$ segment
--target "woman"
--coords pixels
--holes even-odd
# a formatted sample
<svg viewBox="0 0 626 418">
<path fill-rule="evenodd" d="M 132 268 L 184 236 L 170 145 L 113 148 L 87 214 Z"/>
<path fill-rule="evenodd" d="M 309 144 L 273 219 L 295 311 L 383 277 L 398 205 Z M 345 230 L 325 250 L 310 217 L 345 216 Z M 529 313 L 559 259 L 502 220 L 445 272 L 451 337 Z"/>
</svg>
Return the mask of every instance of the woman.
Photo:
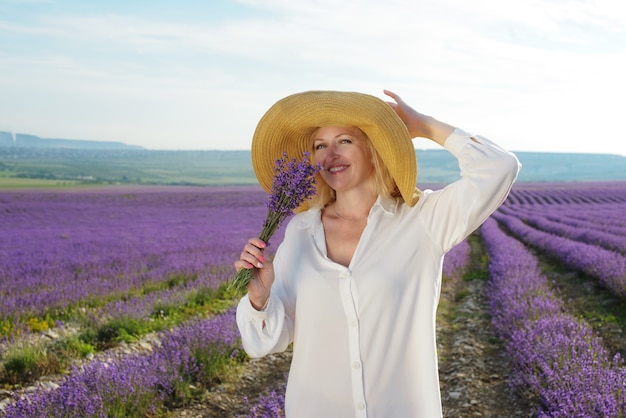
<svg viewBox="0 0 626 418">
<path fill-rule="evenodd" d="M 435 334 L 435 315 L 439 296 L 444 254 L 475 230 L 505 200 L 521 167 L 516 157 L 484 138 L 471 135 L 414 110 L 392 92 L 384 92 L 395 101 L 387 103 L 375 97 L 356 93 L 319 91 L 295 94 L 276 103 L 259 122 L 253 138 L 252 155 L 256 176 L 267 191 L 271 186 L 273 162 L 285 151 L 295 157 L 308 150 L 323 169 L 318 175 L 317 194 L 287 225 L 284 239 L 272 261 L 264 257 L 265 242 L 250 238 L 234 268 L 254 268 L 254 277 L 237 308 L 237 321 L 245 350 L 254 358 L 285 350 L 293 342 L 293 356 L 286 393 L 286 417 L 441 417 Z M 460 161 L 461 179 L 436 192 L 416 190 L 417 164 L 411 138 L 426 137 L 445 147 Z"/>
</svg>

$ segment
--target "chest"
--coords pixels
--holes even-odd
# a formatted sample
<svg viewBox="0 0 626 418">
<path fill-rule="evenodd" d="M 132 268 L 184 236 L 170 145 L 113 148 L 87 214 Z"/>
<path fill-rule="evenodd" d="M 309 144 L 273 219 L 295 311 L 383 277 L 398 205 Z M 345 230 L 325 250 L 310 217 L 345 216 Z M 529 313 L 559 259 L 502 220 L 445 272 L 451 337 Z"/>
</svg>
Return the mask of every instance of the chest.
<svg viewBox="0 0 626 418">
<path fill-rule="evenodd" d="M 323 222 L 326 242 L 327 256 L 336 263 L 346 266 L 350 264 L 360 240 L 366 225 L 366 221 L 358 222 L 348 222 L 328 220 Z"/>
</svg>

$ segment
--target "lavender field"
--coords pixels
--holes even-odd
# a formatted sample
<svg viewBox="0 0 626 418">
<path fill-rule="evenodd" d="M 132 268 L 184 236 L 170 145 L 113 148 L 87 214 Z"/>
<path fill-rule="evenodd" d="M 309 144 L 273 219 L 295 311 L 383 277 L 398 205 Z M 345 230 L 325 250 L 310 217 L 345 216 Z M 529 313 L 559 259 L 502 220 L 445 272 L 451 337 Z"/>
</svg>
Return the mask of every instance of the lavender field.
<svg viewBox="0 0 626 418">
<path fill-rule="evenodd" d="M 83 190 L 0 192 L 0 387 L 19 388 L 30 385 L 48 372 L 71 373 L 60 389 L 49 392 L 50 385 L 42 386 L 40 392 L 6 409 L 9 416 L 141 416 L 155 413 L 174 398 L 185 396 L 177 393 L 207 372 L 201 367 L 212 367 L 214 352 L 194 353 L 190 344 L 182 345 L 174 353 L 166 349 L 168 339 L 182 339 L 166 334 L 161 350 L 152 352 L 153 359 L 125 359 L 116 373 L 108 365 L 114 360 L 105 356 L 108 349 L 138 340 L 145 334 L 169 329 L 184 334 L 184 338 L 205 341 L 197 347 L 211 347 L 207 342 L 219 338 L 220 353 L 235 358 L 239 349 L 232 314 L 233 297 L 223 293 L 224 283 L 235 273 L 232 264 L 248 237 L 258 234 L 265 214 L 266 195 L 257 187 L 224 188 L 124 187 Z M 219 326 L 196 320 L 224 312 L 226 320 L 218 320 Z M 73 365 L 78 361 L 93 357 L 99 358 L 83 370 Z M 167 373 L 175 382 L 159 382 L 159 376 L 173 367 L 180 373 Z M 55 342 L 54 346 L 38 344 L 41 333 Z M 125 383 L 115 380 L 123 377 L 138 379 Z M 196 360 L 202 356 L 209 357 L 203 366 Z M 116 401 L 93 402 L 105 396 Z M 146 399 L 161 399 L 161 407 L 151 401 Z M 213 336 L 205 331 L 217 327 Z M 150 388 L 143 395 L 137 388 Z M 126 399 L 132 391 L 135 401 Z"/>
<path fill-rule="evenodd" d="M 83 189 L 0 191 L 0 389 L 0 414 L 10 417 L 87 416 L 164 416 L 171 407 L 194 395 L 189 387 L 208 386 L 225 366 L 246 361 L 240 347 L 233 319 L 234 296 L 226 293 L 224 284 L 234 273 L 232 265 L 247 237 L 257 235 L 265 215 L 266 195 L 257 187 L 128 187 Z M 492 319 L 493 332 L 510 358 L 509 382 L 515 396 L 525 397 L 534 416 L 626 416 L 626 370 L 621 357 L 626 351 L 623 339 L 603 335 L 603 328 L 624 330 L 626 310 L 618 308 L 626 294 L 626 183 L 622 182 L 593 183 L 520 184 L 515 187 L 509 199 L 476 234 L 488 255 L 487 312 Z M 584 278 L 619 302 L 608 312 L 573 310 L 572 296 L 544 270 L 557 269 L 566 277 Z M 470 248 L 465 241 L 444 260 L 445 280 L 456 280 L 470 265 Z M 250 416 L 280 416 L 281 392 L 277 392 L 250 408 Z M 151 333 L 159 333 L 159 342 L 149 351 L 121 355 L 114 350 L 121 344 L 131 344 Z M 52 385 L 43 383 L 52 374 L 59 376 Z M 281 230 L 271 244 L 280 242 Z M 35 385 L 27 394 L 21 389 Z"/>
<path fill-rule="evenodd" d="M 584 274 L 614 295 L 614 299 L 604 299 L 617 305 L 615 312 L 624 313 L 624 298 L 626 291 L 626 184 L 621 183 L 564 184 L 518 187 L 503 206 L 481 227 L 480 232 L 490 255 L 488 296 L 495 334 L 502 340 L 513 365 L 511 385 L 528 394 L 538 403 L 536 416 L 555 417 L 626 417 L 626 370 L 623 357 L 626 347 L 623 338 L 609 347 L 604 344 L 602 332 L 595 318 L 575 312 L 571 306 L 577 302 L 561 297 L 559 285 L 548 280 L 537 257 L 547 258 L 547 263 Z M 612 319 L 620 334 L 624 332 L 624 315 L 619 319 L 614 315 Z"/>
<path fill-rule="evenodd" d="M 46 325 L 53 326 L 57 320 L 73 320 L 81 312 L 81 320 L 103 321 L 115 315 L 139 317 L 149 314 L 156 304 L 180 303 L 183 295 L 203 287 L 216 287 L 233 273 L 232 261 L 240 252 L 242 240 L 258 233 L 264 214 L 265 195 L 259 189 L 249 188 L 231 189 L 149 188 L 106 188 L 89 191 L 40 192 L 32 191 L 0 193 L 0 216 L 2 239 L 0 243 L 0 278 L 3 290 L 0 294 L 0 337 L 10 337 L 30 332 Z"/>
</svg>

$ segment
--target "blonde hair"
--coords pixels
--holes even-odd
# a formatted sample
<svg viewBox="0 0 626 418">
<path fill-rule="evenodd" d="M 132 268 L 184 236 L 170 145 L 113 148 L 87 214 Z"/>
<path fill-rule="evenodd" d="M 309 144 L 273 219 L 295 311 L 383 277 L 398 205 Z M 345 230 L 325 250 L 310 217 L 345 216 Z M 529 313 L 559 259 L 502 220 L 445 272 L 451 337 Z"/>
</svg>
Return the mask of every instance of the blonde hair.
<svg viewBox="0 0 626 418">
<path fill-rule="evenodd" d="M 401 199 L 401 195 L 395 181 L 391 175 L 387 167 L 367 135 L 360 129 L 356 127 L 363 135 L 367 149 L 369 153 L 374 173 L 373 184 L 374 192 L 379 195 Z M 318 172 L 316 175 L 316 193 L 311 201 L 311 207 L 324 207 L 336 200 L 336 192 L 324 181 Z M 319 128 L 319 127 L 311 131 L 311 145 Z M 314 150 L 310 151 L 314 154 Z"/>
</svg>

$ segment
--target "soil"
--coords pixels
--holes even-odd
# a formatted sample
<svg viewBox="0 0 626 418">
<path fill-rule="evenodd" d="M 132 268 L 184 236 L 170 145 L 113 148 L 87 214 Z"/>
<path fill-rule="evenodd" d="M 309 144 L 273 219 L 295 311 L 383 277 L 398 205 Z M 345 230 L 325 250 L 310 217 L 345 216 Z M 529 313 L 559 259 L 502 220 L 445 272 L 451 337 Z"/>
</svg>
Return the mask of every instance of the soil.
<svg viewBox="0 0 626 418">
<path fill-rule="evenodd" d="M 246 417 L 251 407 L 255 405 L 260 396 L 267 396 L 273 391 L 284 393 L 284 389 L 292 356 L 291 349 L 282 353 L 272 354 L 260 359 L 251 359 L 245 366 L 237 378 L 230 382 L 226 382 L 207 391 L 189 406 L 172 411 L 171 417 L 198 418 L 215 417 L 223 418 Z"/>
<path fill-rule="evenodd" d="M 485 280 L 476 280 L 469 282 L 462 282 L 442 290 L 440 309 L 450 302 L 456 312 L 452 319 L 438 318 L 438 336 L 440 363 L 439 370 L 443 412 L 443 417 L 483 417 L 504 418 L 533 417 L 533 409 L 526 400 L 517 394 L 512 392 L 507 383 L 509 371 L 511 367 L 501 342 L 494 336 L 489 317 L 486 313 L 486 299 L 484 295 Z"/>
</svg>

